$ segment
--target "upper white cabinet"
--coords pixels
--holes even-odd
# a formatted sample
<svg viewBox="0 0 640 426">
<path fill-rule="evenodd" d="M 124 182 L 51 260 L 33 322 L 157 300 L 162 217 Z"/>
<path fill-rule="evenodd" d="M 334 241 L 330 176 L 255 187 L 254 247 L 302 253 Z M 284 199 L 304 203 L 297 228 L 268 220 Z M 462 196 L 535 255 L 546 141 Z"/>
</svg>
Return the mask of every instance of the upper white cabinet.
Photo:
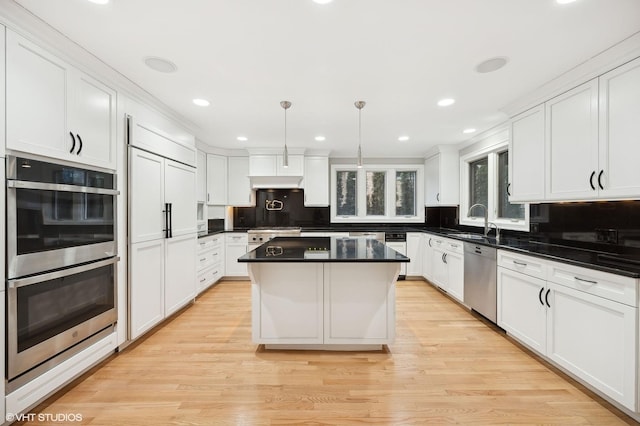
<svg viewBox="0 0 640 426">
<path fill-rule="evenodd" d="M 330 193 L 329 190 L 330 185 L 329 180 L 329 160 L 327 156 L 304 156 L 304 205 L 307 207 L 325 207 L 329 206 Z"/>
<path fill-rule="evenodd" d="M 599 186 L 600 198 L 638 198 L 640 194 L 640 167 L 638 167 L 638 158 L 640 158 L 640 130 L 638 126 L 638 117 L 640 117 L 640 59 L 636 59 L 601 76 L 599 86 L 600 93 L 599 128 L 600 133 L 599 142 L 599 169 L 597 182 Z"/>
<path fill-rule="evenodd" d="M 546 161 L 547 167 L 546 200 L 568 200 L 592 198 L 597 195 L 598 153 L 598 80 L 594 79 L 548 101 L 545 106 L 546 112 Z"/>
<path fill-rule="evenodd" d="M 249 157 L 228 157 L 228 205 L 238 207 L 247 207 L 255 205 L 255 194 L 251 187 L 251 183 L 249 179 Z"/>
<path fill-rule="evenodd" d="M 85 74 L 43 49 L 11 31 L 7 30 L 6 45 L 6 84 L 7 148 L 112 169 L 116 168 L 116 119 L 115 115 L 116 92 L 110 88 Z"/>
<path fill-rule="evenodd" d="M 221 156 L 219 155 L 207 154 L 207 201 L 206 199 L 208 205 L 227 205 L 227 157 Z"/>
<path fill-rule="evenodd" d="M 544 105 L 540 105 L 513 118 L 510 124 L 509 165 L 509 180 L 508 193 L 510 202 L 544 200 L 545 194 L 545 133 L 545 114 Z"/>
<path fill-rule="evenodd" d="M 249 166 L 250 176 L 303 176 L 304 162 L 304 155 L 288 155 L 288 167 L 284 167 L 284 159 L 282 155 L 264 154 L 252 154 L 249 158 Z"/>
<path fill-rule="evenodd" d="M 458 150 L 453 147 L 447 147 L 441 146 L 436 154 L 426 158 L 425 163 L 425 206 L 432 206 L 455 205 L 459 205 L 459 155 Z"/>
<path fill-rule="evenodd" d="M 198 150 L 197 153 L 197 169 L 196 192 L 196 201 L 202 203 L 206 202 L 207 196 L 207 157 L 205 152 Z"/>
<path fill-rule="evenodd" d="M 640 152 L 640 131 L 634 122 L 640 113 L 640 62 L 639 58 L 585 83 L 513 118 L 511 122 L 510 166 L 510 202 L 636 199 L 640 198 L 640 171 L 636 160 Z"/>
</svg>

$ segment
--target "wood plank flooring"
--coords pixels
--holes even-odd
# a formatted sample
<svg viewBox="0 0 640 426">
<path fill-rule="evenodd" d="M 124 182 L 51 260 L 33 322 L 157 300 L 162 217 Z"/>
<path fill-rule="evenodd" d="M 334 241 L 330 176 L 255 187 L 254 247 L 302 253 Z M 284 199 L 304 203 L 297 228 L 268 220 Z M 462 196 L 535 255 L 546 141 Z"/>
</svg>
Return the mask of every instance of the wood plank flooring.
<svg viewBox="0 0 640 426">
<path fill-rule="evenodd" d="M 577 384 L 558 373 L 428 284 L 421 281 L 400 281 L 397 287 L 397 339 L 386 351 L 367 353 L 308 352 L 288 351 L 265 352 L 251 342 L 250 282 L 223 281 L 198 298 L 196 303 L 139 343 L 129 347 L 32 411 L 52 414 L 79 413 L 83 420 L 74 424 L 101 425 L 255 425 L 318 424 L 326 425 L 365 424 L 397 425 L 404 424 L 462 424 L 485 425 L 509 424 L 604 425 L 637 424 L 632 420 Z"/>
</svg>

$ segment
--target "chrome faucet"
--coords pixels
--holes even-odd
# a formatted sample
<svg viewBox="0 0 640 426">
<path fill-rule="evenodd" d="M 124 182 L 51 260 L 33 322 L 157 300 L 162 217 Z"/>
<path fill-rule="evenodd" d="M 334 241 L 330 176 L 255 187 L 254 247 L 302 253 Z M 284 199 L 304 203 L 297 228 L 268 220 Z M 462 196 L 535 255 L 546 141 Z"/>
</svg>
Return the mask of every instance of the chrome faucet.
<svg viewBox="0 0 640 426">
<path fill-rule="evenodd" d="M 501 242 L 500 241 L 500 229 L 497 224 L 493 223 L 494 222 L 489 222 L 488 225 L 490 228 L 491 226 L 495 227 L 495 231 L 496 233 L 495 238 L 497 243 Z"/>
<path fill-rule="evenodd" d="M 469 208 L 469 209 L 467 216 L 471 216 L 471 211 L 476 207 L 482 207 L 484 210 L 484 236 L 486 237 L 488 234 L 489 229 L 488 224 L 488 211 L 486 206 L 482 204 L 478 203 L 473 205 Z"/>
</svg>

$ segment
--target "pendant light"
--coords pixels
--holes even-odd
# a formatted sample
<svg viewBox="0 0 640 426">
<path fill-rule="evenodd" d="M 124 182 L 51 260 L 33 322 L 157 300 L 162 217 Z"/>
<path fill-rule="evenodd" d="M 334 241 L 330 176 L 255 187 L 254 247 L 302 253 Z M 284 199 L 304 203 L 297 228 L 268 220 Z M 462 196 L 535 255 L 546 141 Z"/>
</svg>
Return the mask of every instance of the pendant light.
<svg viewBox="0 0 640 426">
<path fill-rule="evenodd" d="M 354 104 L 358 110 L 358 140 L 357 161 L 357 165 L 358 169 L 363 167 L 363 162 L 361 146 L 361 112 L 362 108 L 367 104 L 363 101 L 356 101 Z"/>
<path fill-rule="evenodd" d="M 287 136 L 287 122 L 286 117 L 287 113 L 287 109 L 291 107 L 291 102 L 287 101 L 281 101 L 280 104 L 282 108 L 283 108 L 285 112 L 284 117 L 284 145 L 283 162 L 283 166 L 284 168 L 288 168 L 288 159 Z"/>
</svg>

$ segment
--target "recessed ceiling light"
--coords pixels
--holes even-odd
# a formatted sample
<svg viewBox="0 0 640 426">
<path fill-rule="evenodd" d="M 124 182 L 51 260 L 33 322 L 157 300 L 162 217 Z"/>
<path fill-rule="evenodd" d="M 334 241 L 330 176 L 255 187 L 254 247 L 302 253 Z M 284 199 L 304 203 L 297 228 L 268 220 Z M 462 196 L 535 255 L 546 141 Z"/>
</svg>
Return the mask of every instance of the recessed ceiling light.
<svg viewBox="0 0 640 426">
<path fill-rule="evenodd" d="M 561 4 L 566 4 L 571 3 L 577 1 L 575 0 L 556 0 L 556 3 Z"/>
<path fill-rule="evenodd" d="M 156 71 L 166 73 L 172 73 L 177 71 L 177 66 L 172 62 L 168 60 L 163 58 L 150 56 L 144 58 L 144 63 L 150 68 Z"/>
<path fill-rule="evenodd" d="M 316 136 L 314 139 L 319 142 L 324 141 L 326 140 L 325 136 Z"/>
<path fill-rule="evenodd" d="M 313 0 L 314 3 L 320 4 L 322 5 L 327 4 L 332 2 L 334 0 Z"/>
<path fill-rule="evenodd" d="M 195 105 L 203 107 L 206 107 L 210 105 L 210 102 L 208 101 L 209 100 L 196 98 L 197 99 L 193 99 L 192 101 Z"/>
<path fill-rule="evenodd" d="M 109 0 L 87 0 L 90 1 L 92 3 L 102 5 L 108 4 L 109 2 Z"/>
<path fill-rule="evenodd" d="M 463 131 L 464 134 L 468 134 L 476 132 L 476 129 L 474 128 L 468 128 L 464 130 Z"/>
<path fill-rule="evenodd" d="M 451 98 L 444 98 L 446 99 L 442 99 L 436 104 L 439 106 L 449 106 L 454 104 L 455 102 L 455 100 Z"/>
<path fill-rule="evenodd" d="M 248 139 L 247 137 L 243 136 L 238 136 L 237 139 L 239 141 L 247 141 Z"/>
<path fill-rule="evenodd" d="M 399 138 L 398 136 L 398 141 L 405 142 L 403 141 L 408 141 L 410 139 L 409 136 L 400 136 Z"/>
<path fill-rule="evenodd" d="M 506 65 L 508 61 L 508 57 L 495 57 L 486 60 L 478 64 L 475 68 L 476 72 L 481 73 L 486 73 L 493 72 L 500 69 Z"/>
</svg>

